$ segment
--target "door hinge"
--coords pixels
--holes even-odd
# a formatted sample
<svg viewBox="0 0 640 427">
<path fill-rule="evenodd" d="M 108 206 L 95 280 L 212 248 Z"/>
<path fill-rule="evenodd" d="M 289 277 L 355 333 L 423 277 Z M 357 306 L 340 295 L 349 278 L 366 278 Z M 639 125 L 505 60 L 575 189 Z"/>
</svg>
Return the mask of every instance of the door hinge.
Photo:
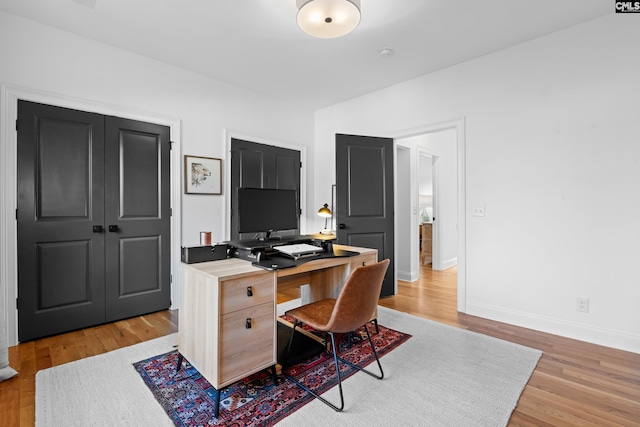
<svg viewBox="0 0 640 427">
<path fill-rule="evenodd" d="M 20 120 L 16 119 L 15 128 L 16 131 L 19 131 L 19 121 Z"/>
<path fill-rule="evenodd" d="M 172 216 L 172 208 L 170 208 L 169 211 L 170 216 Z"/>
<path fill-rule="evenodd" d="M 16 309 L 19 309 L 19 300 L 20 299 L 16 298 Z"/>
<path fill-rule="evenodd" d="M 172 284 L 173 283 L 172 274 L 170 274 L 170 284 Z"/>
<path fill-rule="evenodd" d="M 172 150 L 172 147 L 173 141 L 169 141 L 169 149 Z"/>
</svg>

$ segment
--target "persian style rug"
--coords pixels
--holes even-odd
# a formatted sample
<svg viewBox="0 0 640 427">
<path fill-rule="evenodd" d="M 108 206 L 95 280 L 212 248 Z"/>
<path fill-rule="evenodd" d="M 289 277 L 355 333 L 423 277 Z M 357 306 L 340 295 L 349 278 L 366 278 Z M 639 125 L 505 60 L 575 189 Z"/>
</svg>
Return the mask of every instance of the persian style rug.
<svg viewBox="0 0 640 427">
<path fill-rule="evenodd" d="M 314 398 L 295 384 L 278 374 L 278 384 L 274 384 L 273 377 L 270 371 L 261 371 L 221 390 L 219 418 L 214 418 L 215 390 L 186 359 L 181 370 L 176 372 L 178 352 L 173 351 L 135 363 L 134 366 L 157 400 L 176 426 L 271 426 L 303 406 Z M 322 352 L 310 358 L 287 368 L 286 372 L 320 394 L 336 385 L 337 381 L 334 362 L 331 353 Z M 339 336 L 340 356 L 359 366 L 366 366 L 375 360 L 363 328 L 353 334 L 351 347 L 347 345 L 346 335 Z M 381 326 L 377 334 L 373 325 L 368 325 L 379 358 L 383 356 L 410 338 L 410 335 Z M 354 374 L 357 370 L 344 363 L 339 364 L 342 380 Z"/>
</svg>

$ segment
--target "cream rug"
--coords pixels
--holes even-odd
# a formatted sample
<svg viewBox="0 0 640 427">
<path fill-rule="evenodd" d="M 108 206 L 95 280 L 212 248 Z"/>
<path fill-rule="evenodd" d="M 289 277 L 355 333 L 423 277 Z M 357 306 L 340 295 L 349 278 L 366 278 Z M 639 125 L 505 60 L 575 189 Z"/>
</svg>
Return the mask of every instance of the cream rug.
<svg viewBox="0 0 640 427">
<path fill-rule="evenodd" d="M 280 422 L 278 426 L 316 426 L 339 425 L 357 426 L 386 425 L 421 426 L 505 426 L 542 353 L 533 349 L 380 307 L 379 324 L 413 335 L 408 341 L 381 359 L 386 379 L 379 381 L 359 372 L 343 383 L 345 402 L 345 412 L 337 413 L 316 399 Z M 164 337 L 101 355 L 40 371 L 36 374 L 36 425 L 40 427 L 68 426 L 172 426 L 172 423 L 133 367 L 131 363 L 172 350 L 177 341 L 176 334 Z M 329 399 L 339 399 L 335 387 L 323 395 Z M 287 309 L 281 305 L 279 311 Z"/>
</svg>

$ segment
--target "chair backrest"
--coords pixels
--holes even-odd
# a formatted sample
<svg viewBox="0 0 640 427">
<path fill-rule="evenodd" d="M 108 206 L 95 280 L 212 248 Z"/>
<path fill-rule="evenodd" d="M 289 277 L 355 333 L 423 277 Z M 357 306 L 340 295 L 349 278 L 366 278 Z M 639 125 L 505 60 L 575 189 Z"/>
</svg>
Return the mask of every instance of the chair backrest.
<svg viewBox="0 0 640 427">
<path fill-rule="evenodd" d="M 388 258 L 375 264 L 357 267 L 350 275 L 344 285 L 338 297 L 330 320 L 327 325 L 326 330 L 334 332 L 343 333 L 353 331 L 366 323 L 370 320 L 377 306 L 384 278 L 390 262 Z"/>
</svg>

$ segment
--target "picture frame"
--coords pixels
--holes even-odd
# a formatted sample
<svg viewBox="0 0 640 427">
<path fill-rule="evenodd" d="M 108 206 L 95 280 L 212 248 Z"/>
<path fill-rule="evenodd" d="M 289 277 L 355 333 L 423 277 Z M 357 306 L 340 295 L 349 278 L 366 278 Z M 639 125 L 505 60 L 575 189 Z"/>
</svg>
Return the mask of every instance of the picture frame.
<svg viewBox="0 0 640 427">
<path fill-rule="evenodd" d="M 189 155 L 184 155 L 185 191 L 186 194 L 201 194 L 218 195 L 222 194 L 222 189 L 221 185 L 222 179 L 222 160 L 218 158 L 213 158 Z"/>
</svg>

